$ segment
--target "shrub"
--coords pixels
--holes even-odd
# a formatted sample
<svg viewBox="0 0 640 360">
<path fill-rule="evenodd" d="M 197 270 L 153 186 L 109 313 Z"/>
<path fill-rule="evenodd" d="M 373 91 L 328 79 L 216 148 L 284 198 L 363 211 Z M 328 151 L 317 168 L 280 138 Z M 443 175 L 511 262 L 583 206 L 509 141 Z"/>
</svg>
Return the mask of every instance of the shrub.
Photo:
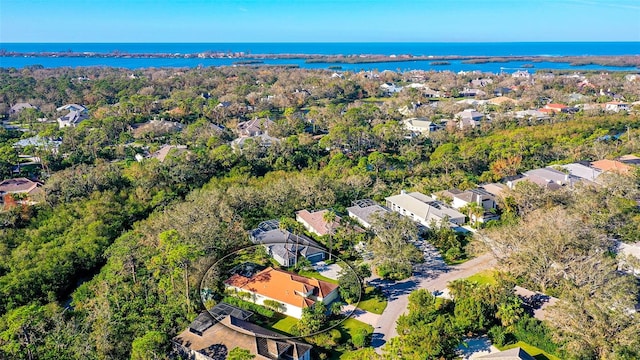
<svg viewBox="0 0 640 360">
<path fill-rule="evenodd" d="M 505 327 L 499 326 L 495 326 L 488 330 L 488 335 L 494 344 L 500 347 L 504 346 L 508 344 L 515 343 L 515 339 L 513 335 L 507 331 Z"/>
<path fill-rule="evenodd" d="M 246 301 L 239 299 L 235 297 L 227 296 L 222 301 L 222 302 L 238 307 L 242 309 L 251 311 L 263 316 L 271 318 L 275 315 L 274 311 L 268 309 L 262 306 Z"/>
<path fill-rule="evenodd" d="M 364 329 L 359 329 L 352 337 L 352 341 L 353 345 L 357 348 L 362 348 L 367 346 L 369 342 L 369 333 Z"/>
<path fill-rule="evenodd" d="M 522 341 L 537 347 L 549 353 L 557 353 L 557 344 L 552 341 L 550 331 L 546 325 L 534 318 L 527 316 L 518 321 L 515 325 L 515 328 L 513 334 L 517 340 Z"/>
<path fill-rule="evenodd" d="M 411 276 L 412 272 L 412 267 L 410 263 L 402 264 L 396 264 L 384 263 L 378 266 L 376 270 L 379 276 L 386 279 L 395 280 L 403 280 Z"/>
</svg>

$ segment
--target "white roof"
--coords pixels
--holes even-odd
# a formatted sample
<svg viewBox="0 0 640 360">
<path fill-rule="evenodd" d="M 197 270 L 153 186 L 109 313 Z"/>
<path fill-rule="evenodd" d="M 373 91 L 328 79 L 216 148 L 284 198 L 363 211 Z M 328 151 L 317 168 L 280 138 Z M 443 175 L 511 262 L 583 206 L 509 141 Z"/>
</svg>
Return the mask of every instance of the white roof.
<svg viewBox="0 0 640 360">
<path fill-rule="evenodd" d="M 386 198 L 387 201 L 396 205 L 424 219 L 428 220 L 434 217 L 442 219 L 446 216 L 452 219 L 462 218 L 466 217 L 463 214 L 445 205 L 445 204 L 419 192 L 413 192 L 411 193 L 402 193 L 398 195 L 391 196 Z"/>
<path fill-rule="evenodd" d="M 577 177 L 591 181 L 595 181 L 595 179 L 603 172 L 599 170 L 588 166 L 577 163 L 572 163 L 570 164 L 562 165 L 561 167 L 569 171 L 570 174 Z"/>
</svg>

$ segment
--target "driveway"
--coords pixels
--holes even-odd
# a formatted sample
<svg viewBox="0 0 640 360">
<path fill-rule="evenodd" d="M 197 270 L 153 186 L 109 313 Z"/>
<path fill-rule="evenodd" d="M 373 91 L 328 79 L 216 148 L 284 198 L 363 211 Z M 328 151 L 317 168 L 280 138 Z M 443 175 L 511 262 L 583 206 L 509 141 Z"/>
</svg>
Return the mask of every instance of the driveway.
<svg viewBox="0 0 640 360">
<path fill-rule="evenodd" d="M 327 265 L 323 260 L 312 265 L 313 269 L 321 275 L 334 280 L 338 279 L 339 275 L 338 275 L 341 270 L 341 266 L 336 263 Z"/>
<path fill-rule="evenodd" d="M 350 317 L 370 325 L 375 328 L 378 322 L 381 315 L 376 314 L 357 308 L 352 305 L 344 305 L 343 308 L 343 314 L 348 315 Z"/>
<path fill-rule="evenodd" d="M 374 327 L 374 333 L 372 337 L 372 345 L 379 354 L 383 345 L 393 337 L 397 336 L 396 327 L 396 322 L 399 316 L 405 313 L 408 305 L 408 296 L 413 290 L 424 289 L 432 292 L 445 290 L 448 283 L 455 280 L 468 277 L 479 272 L 492 268 L 497 264 L 491 252 L 483 255 L 456 266 L 447 266 L 438 256 L 427 259 L 426 264 L 418 264 L 412 277 L 404 281 L 398 282 L 387 281 L 380 279 L 371 279 L 370 284 L 380 287 L 388 300 L 388 305 Z M 434 250 L 428 244 L 423 247 L 426 254 Z"/>
</svg>

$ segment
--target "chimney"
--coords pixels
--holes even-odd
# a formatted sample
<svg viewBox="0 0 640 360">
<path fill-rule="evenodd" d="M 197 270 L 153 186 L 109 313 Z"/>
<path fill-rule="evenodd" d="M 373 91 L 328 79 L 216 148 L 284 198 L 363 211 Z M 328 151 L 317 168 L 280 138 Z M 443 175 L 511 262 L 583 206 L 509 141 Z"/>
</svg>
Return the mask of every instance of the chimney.
<svg viewBox="0 0 640 360">
<path fill-rule="evenodd" d="M 403 188 L 401 191 L 401 194 L 406 194 L 406 192 Z"/>
</svg>

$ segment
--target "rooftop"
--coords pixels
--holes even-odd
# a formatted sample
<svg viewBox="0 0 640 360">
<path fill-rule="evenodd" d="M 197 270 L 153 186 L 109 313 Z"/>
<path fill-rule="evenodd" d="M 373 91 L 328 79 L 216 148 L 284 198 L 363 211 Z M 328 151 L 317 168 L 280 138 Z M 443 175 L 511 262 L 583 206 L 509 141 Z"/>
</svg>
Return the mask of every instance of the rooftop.
<svg viewBox="0 0 640 360">
<path fill-rule="evenodd" d="M 640 165 L 640 157 L 633 155 L 626 155 L 619 157 L 618 160 L 623 163 L 629 165 Z"/>
<path fill-rule="evenodd" d="M 229 352 L 236 347 L 248 350 L 260 360 L 273 359 L 295 359 L 302 358 L 304 354 L 311 350 L 312 346 L 296 340 L 287 339 L 276 333 L 231 315 L 227 315 L 217 322 L 205 311 L 186 329 L 173 339 L 174 343 L 192 351 L 197 352 L 215 360 L 223 360 L 227 358 Z M 193 332 L 194 328 L 201 329 Z"/>
<path fill-rule="evenodd" d="M 32 191 L 37 188 L 40 184 L 36 182 L 30 180 L 26 178 L 15 178 L 13 179 L 8 179 L 0 182 L 0 193 L 27 193 Z"/>
<path fill-rule="evenodd" d="M 323 298 L 336 289 L 339 286 L 324 281 L 305 277 L 292 273 L 276 269 L 269 267 L 250 278 L 235 274 L 225 281 L 225 284 L 270 298 L 280 302 L 302 308 L 313 305 L 314 301 L 301 294 L 311 294 L 311 295 Z"/>
<path fill-rule="evenodd" d="M 604 160 L 599 160 L 591 163 L 591 166 L 603 172 L 609 172 L 607 171 L 622 173 L 628 173 L 632 168 L 628 165 L 619 161 L 614 160 L 602 159 Z"/>
<path fill-rule="evenodd" d="M 320 236 L 328 234 L 330 228 L 334 228 L 338 226 L 341 219 L 339 216 L 336 216 L 335 220 L 332 224 L 328 224 L 324 219 L 325 214 L 330 210 L 319 210 L 321 211 L 310 212 L 306 210 L 301 210 L 295 213 L 299 218 L 303 220 Z"/>
<path fill-rule="evenodd" d="M 504 191 L 509 188 L 505 185 L 500 183 L 490 183 L 488 184 L 484 184 L 479 187 L 483 189 L 487 192 L 495 196 L 501 196 Z"/>
<path fill-rule="evenodd" d="M 570 163 L 572 164 L 561 165 L 562 168 L 568 170 L 569 174 L 589 181 L 595 181 L 596 179 L 602 172 L 601 170 L 578 163 Z"/>
<path fill-rule="evenodd" d="M 269 248 L 273 252 L 285 257 L 288 252 L 298 252 L 302 255 L 307 256 L 317 253 L 324 253 L 323 248 L 317 243 L 306 236 L 301 234 L 293 234 L 286 230 L 279 228 L 279 221 L 275 220 L 269 220 L 259 224 L 257 228 L 251 231 L 250 235 L 252 240 L 256 243 L 263 244 L 270 244 Z"/>
<path fill-rule="evenodd" d="M 354 201 L 354 206 L 347 208 L 347 211 L 363 221 L 367 223 L 371 223 L 371 218 L 373 214 L 386 212 L 390 211 L 386 208 L 377 204 L 371 200 L 367 199 L 360 200 Z"/>
<path fill-rule="evenodd" d="M 391 196 L 386 198 L 387 201 L 397 205 L 406 210 L 428 221 L 436 217 L 441 219 L 445 217 L 453 218 L 463 218 L 466 216 L 459 212 L 445 205 L 445 204 L 419 192 L 413 192 L 411 193 L 402 193 L 398 195 Z"/>
</svg>

